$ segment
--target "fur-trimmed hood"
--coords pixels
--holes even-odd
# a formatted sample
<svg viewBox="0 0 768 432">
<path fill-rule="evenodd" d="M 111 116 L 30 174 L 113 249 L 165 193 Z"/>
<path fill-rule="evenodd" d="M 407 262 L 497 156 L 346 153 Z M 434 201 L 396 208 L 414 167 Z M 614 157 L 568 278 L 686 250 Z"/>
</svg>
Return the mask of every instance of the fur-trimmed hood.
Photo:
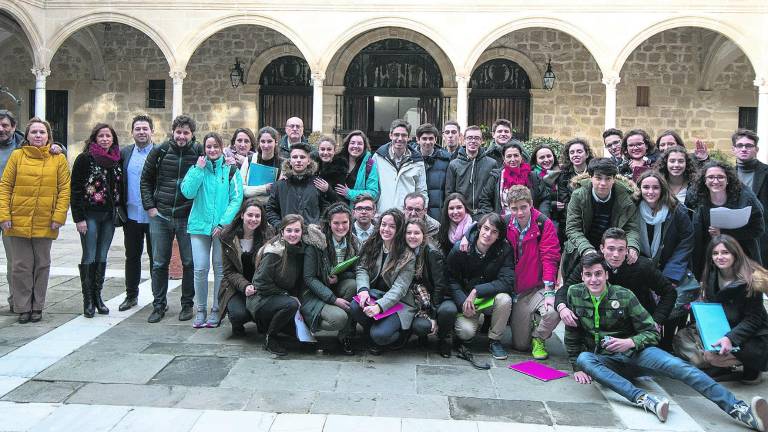
<svg viewBox="0 0 768 432">
<path fill-rule="evenodd" d="M 616 179 L 614 187 L 624 188 L 630 194 L 633 200 L 638 201 L 640 198 L 640 191 L 636 184 L 630 179 L 620 175 L 615 176 Z M 570 186 L 574 191 L 580 187 L 585 187 L 591 184 L 591 176 L 586 172 L 575 176 L 570 181 Z"/>
<path fill-rule="evenodd" d="M 309 245 L 314 246 L 323 250 L 326 246 L 326 242 L 325 237 L 321 229 L 315 225 L 310 224 L 306 226 L 306 229 L 302 236 L 301 242 L 305 245 Z M 286 249 L 286 242 L 282 238 L 278 238 L 263 245 L 263 254 L 273 253 L 282 257 Z"/>
<path fill-rule="evenodd" d="M 319 160 L 314 161 L 318 164 L 318 176 L 332 184 L 338 184 L 343 182 L 347 174 L 348 168 L 348 160 L 342 156 L 336 155 L 331 162 L 326 163 Z"/>
<path fill-rule="evenodd" d="M 761 293 L 768 294 L 768 273 L 765 269 L 759 268 L 753 274 L 753 278 L 752 287 L 755 292 L 759 292 Z"/>
<path fill-rule="evenodd" d="M 294 172 L 289 160 L 284 160 L 282 164 L 281 171 L 284 176 L 290 181 L 297 181 L 301 179 L 306 179 L 311 178 L 316 175 L 318 170 L 318 166 L 316 162 L 310 157 L 307 167 L 303 175 L 300 177 Z"/>
</svg>

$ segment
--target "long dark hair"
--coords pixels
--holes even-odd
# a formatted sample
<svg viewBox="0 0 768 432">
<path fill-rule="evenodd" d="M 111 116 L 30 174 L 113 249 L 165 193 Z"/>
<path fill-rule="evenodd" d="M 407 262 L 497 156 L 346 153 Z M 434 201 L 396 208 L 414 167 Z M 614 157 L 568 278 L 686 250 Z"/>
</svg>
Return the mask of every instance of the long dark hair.
<svg viewBox="0 0 768 432">
<path fill-rule="evenodd" d="M 696 183 L 697 202 L 701 204 L 706 203 L 711 203 L 709 188 L 706 185 L 706 172 L 712 168 L 720 168 L 725 172 L 727 184 L 726 189 L 727 201 L 738 200 L 740 196 L 742 188 L 742 183 L 738 178 L 735 170 L 730 164 L 715 160 L 711 160 L 704 165 L 701 169 L 699 177 Z"/>
<path fill-rule="evenodd" d="M 349 144 L 352 138 L 356 136 L 360 136 L 363 140 L 364 144 L 364 151 L 360 158 L 362 159 L 366 153 L 371 151 L 370 144 L 369 140 L 367 136 L 363 131 L 359 130 L 353 130 L 346 135 L 340 148 L 337 154 L 342 156 L 348 160 L 350 155 L 348 150 Z"/>
<path fill-rule="evenodd" d="M 658 181 L 660 188 L 659 204 L 663 206 L 667 206 L 671 211 L 675 209 L 678 203 L 678 201 L 675 196 L 671 192 L 668 183 L 658 171 L 654 170 L 649 170 L 642 173 L 637 179 L 636 183 L 641 193 L 641 201 L 642 199 L 642 181 L 648 178 L 654 178 Z"/>
<path fill-rule="evenodd" d="M 441 215 L 440 226 L 437 235 L 437 241 L 443 253 L 446 254 L 450 251 L 454 244 L 450 241 L 449 234 L 450 226 L 452 221 L 450 219 L 448 213 L 448 209 L 450 201 L 455 200 L 459 200 L 465 208 L 466 213 L 471 215 L 470 207 L 464 196 L 461 193 L 455 192 L 448 195 L 444 201 L 441 211 Z"/>
<path fill-rule="evenodd" d="M 348 215 L 349 221 L 349 229 L 344 238 L 347 246 L 345 256 L 345 260 L 358 255 L 359 249 L 359 245 L 356 236 L 353 235 L 352 228 L 354 221 L 351 211 L 347 205 L 341 202 L 330 205 L 324 212 L 322 218 L 320 227 L 324 234 L 326 239 L 326 253 L 332 263 L 338 264 L 334 246 L 333 245 L 333 234 L 331 228 L 331 221 L 334 215 L 343 214 Z"/>
<path fill-rule="evenodd" d="M 685 181 L 691 183 L 697 181 L 697 172 L 695 163 L 693 159 L 684 147 L 677 145 L 666 148 L 668 149 L 663 152 L 661 157 L 656 162 L 655 167 L 662 175 L 668 181 L 671 175 L 668 170 L 667 163 L 669 158 L 672 153 L 681 153 L 684 155 L 686 167 L 683 173 L 683 177 Z"/>
<path fill-rule="evenodd" d="M 704 295 L 710 281 L 710 272 L 719 270 L 714 266 L 712 258 L 712 252 L 717 245 L 721 244 L 733 255 L 734 259 L 732 268 L 737 278 L 745 282 L 747 286 L 747 296 L 752 296 L 756 293 L 753 288 L 753 276 L 755 271 L 759 270 L 766 271 L 758 263 L 748 257 L 741 246 L 736 239 L 729 235 L 725 234 L 720 234 L 711 239 L 705 253 L 705 265 L 703 270 L 701 282 L 702 286 L 702 294 Z"/>
<path fill-rule="evenodd" d="M 110 149 L 116 146 L 119 148 L 119 144 L 118 137 L 115 130 L 111 125 L 104 123 L 97 123 L 91 131 L 89 137 L 85 140 L 85 145 L 82 152 L 84 153 L 88 153 L 90 144 L 96 143 L 97 136 L 100 130 L 105 128 L 109 129 L 112 135 L 113 142 Z M 49 137 L 49 141 L 53 142 L 53 137 Z M 32 120 L 29 121 L 32 123 Z M 44 123 L 39 121 L 37 122 Z"/>
<path fill-rule="evenodd" d="M 408 225 L 417 225 L 421 231 L 423 236 L 423 240 L 416 255 L 416 259 L 414 280 L 422 279 L 427 275 L 423 275 L 428 252 L 429 238 L 427 231 L 426 223 L 421 219 L 415 218 L 407 219 L 406 226 L 406 233 Z M 415 249 L 413 253 L 416 253 Z"/>
<path fill-rule="evenodd" d="M 385 216 L 391 216 L 395 223 L 395 234 L 388 255 L 387 260 L 381 272 L 382 274 L 394 269 L 400 261 L 406 259 L 413 254 L 409 252 L 405 239 L 405 217 L 402 211 L 394 207 L 383 212 L 380 216 L 376 224 L 374 233 L 364 244 L 360 254 L 360 265 L 369 271 L 377 265 L 379 255 L 382 251 L 384 247 L 384 242 L 380 233 L 380 225 Z"/>
<path fill-rule="evenodd" d="M 586 156 L 585 165 L 588 165 L 590 161 L 594 158 L 594 154 L 591 148 L 585 139 L 579 138 L 575 138 L 566 142 L 563 148 L 561 157 L 562 165 L 562 171 L 569 171 L 572 167 L 572 162 L 570 161 L 569 152 L 570 147 L 576 144 L 581 144 L 585 151 Z"/>
<path fill-rule="evenodd" d="M 255 151 L 258 156 L 256 161 L 263 164 L 263 160 L 262 153 L 259 143 L 260 138 L 263 134 L 267 134 L 271 136 L 275 142 L 275 147 L 274 149 L 272 162 L 271 166 L 278 168 L 278 173 L 281 169 L 282 163 L 280 156 L 280 136 L 279 132 L 275 129 L 269 126 L 266 126 L 259 129 L 255 144 Z"/>
<path fill-rule="evenodd" d="M 302 237 L 300 241 L 302 243 L 307 232 L 307 226 L 303 217 L 297 214 L 287 214 L 281 219 L 279 231 L 266 243 L 262 247 L 263 250 L 268 244 L 274 244 L 279 242 L 283 242 L 286 249 L 290 246 L 283 238 L 282 233 L 286 226 L 299 222 L 302 230 Z M 279 266 L 279 274 L 285 274 L 289 263 L 288 254 L 287 249 L 281 258 L 279 264 L 276 264 L 275 267 Z M 259 251 L 259 254 L 263 254 L 263 251 Z M 263 260 L 259 262 L 263 263 Z"/>
<path fill-rule="evenodd" d="M 262 217 L 260 225 L 256 229 L 253 234 L 253 244 L 254 246 L 252 250 L 257 251 L 263 244 L 266 240 L 274 235 L 274 231 L 267 222 L 265 206 L 252 197 L 244 200 L 238 212 L 232 222 L 222 230 L 221 237 L 225 239 L 230 239 L 235 236 L 238 239 L 243 239 L 244 235 L 243 221 L 242 217 L 249 207 L 255 207 L 259 209 Z"/>
</svg>

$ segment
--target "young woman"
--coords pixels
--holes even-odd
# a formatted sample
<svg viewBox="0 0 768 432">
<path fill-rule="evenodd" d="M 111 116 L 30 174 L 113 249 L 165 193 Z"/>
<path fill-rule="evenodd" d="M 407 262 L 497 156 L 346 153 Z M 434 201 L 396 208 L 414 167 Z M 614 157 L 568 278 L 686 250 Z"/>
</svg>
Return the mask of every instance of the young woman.
<svg viewBox="0 0 768 432">
<path fill-rule="evenodd" d="M 684 147 L 678 146 L 672 146 L 667 148 L 656 163 L 656 168 L 666 181 L 672 194 L 691 211 L 694 209 L 696 199 L 695 188 L 697 177 L 697 165 Z"/>
<path fill-rule="evenodd" d="M 342 147 L 338 155 L 347 159 L 347 173 L 343 184 L 339 184 L 334 187 L 335 192 L 348 202 L 352 202 L 358 195 L 365 194 L 370 195 L 374 200 L 378 199 L 379 193 L 378 172 L 370 150 L 370 146 L 369 141 L 365 133 L 359 130 L 354 130 L 344 138 Z"/>
<path fill-rule="evenodd" d="M 254 197 L 265 204 L 271 192 L 274 182 L 258 186 L 248 186 L 248 172 L 251 162 L 275 168 L 277 169 L 277 174 L 275 180 L 281 177 L 282 161 L 278 153 L 277 147 L 280 137 L 278 132 L 273 127 L 265 126 L 258 131 L 258 141 L 256 147 L 256 153 L 250 158 L 250 162 L 245 164 L 247 166 L 241 169 L 241 173 L 244 183 L 244 195 L 247 197 Z"/>
<path fill-rule="evenodd" d="M 338 332 L 338 340 L 343 352 L 348 355 L 353 354 L 350 336 L 352 331 L 352 321 L 349 317 L 350 303 L 356 292 L 355 264 L 336 274 L 331 271 L 338 265 L 358 255 L 359 249 L 357 238 L 351 233 L 352 214 L 347 205 L 338 202 L 327 209 L 322 218 L 322 229 L 324 240 L 322 247 L 307 245 L 305 249 L 303 275 L 306 288 L 302 291 L 301 302 L 301 312 L 311 331 L 324 330 Z"/>
<path fill-rule="evenodd" d="M 246 296 L 254 294 L 255 290 L 252 282 L 256 267 L 256 260 L 257 252 L 267 240 L 273 236 L 274 232 L 266 221 L 264 206 L 255 199 L 251 198 L 244 201 L 232 223 L 224 228 L 220 235 L 220 239 L 222 247 L 222 258 L 223 276 L 218 301 L 221 312 L 221 316 L 228 315 L 232 328 L 233 335 L 243 335 L 245 331 L 244 324 L 253 320 L 246 308 Z"/>
<path fill-rule="evenodd" d="M 731 330 L 714 345 L 720 350 L 715 352 L 704 350 L 694 327 L 681 331 L 675 341 L 676 353 L 699 368 L 706 367 L 724 368 L 739 364 L 743 365 L 742 382 L 746 384 L 759 384 L 762 380 L 762 372 L 768 370 L 768 315 L 763 303 L 763 295 L 768 292 L 768 271 L 748 257 L 738 241 L 730 235 L 715 235 L 708 245 L 705 255 L 707 257 L 701 281 L 703 301 L 722 304 Z"/>
<path fill-rule="evenodd" d="M 322 136 L 319 141 L 316 161 L 318 164 L 318 176 L 314 181 L 315 187 L 326 194 L 326 199 L 330 202 L 340 201 L 342 199 L 336 192 L 336 186 L 344 184 L 348 170 L 348 158 L 336 154 L 336 142 L 331 136 Z"/>
<path fill-rule="evenodd" d="M 547 192 L 545 200 L 549 202 L 550 214 L 550 219 L 556 224 L 560 213 L 564 208 L 564 203 L 557 201 L 557 182 L 561 173 L 557 157 L 553 148 L 546 144 L 542 144 L 534 149 L 531 156 L 531 163 L 532 169 L 543 182 Z"/>
<path fill-rule="evenodd" d="M 643 129 L 632 129 L 624 137 L 622 141 L 622 150 L 625 160 L 619 167 L 619 174 L 636 181 L 640 174 L 651 167 L 655 162 L 658 157 L 658 152 L 656 152 L 649 135 Z"/>
<path fill-rule="evenodd" d="M 235 165 L 245 171 L 240 173 L 245 177 L 243 174 L 247 174 L 248 165 L 254 152 L 253 150 L 256 140 L 251 130 L 247 128 L 237 128 L 233 134 L 228 149 L 225 149 L 225 163 L 228 165 Z"/>
<path fill-rule="evenodd" d="M 258 264 L 253 280 L 254 289 L 246 291 L 246 307 L 252 316 L 266 331 L 265 350 L 280 357 L 288 352 L 277 339 L 277 334 L 281 332 L 292 333 L 294 329 L 294 317 L 299 308 L 299 297 L 304 287 L 303 272 L 305 245 L 309 244 L 318 247 L 323 247 L 323 235 L 318 229 L 309 232 L 302 216 L 288 213 L 282 220 L 280 226 L 280 234 L 264 245 L 258 252 Z"/>
<path fill-rule="evenodd" d="M 565 143 L 563 148 L 561 173 L 557 181 L 557 202 L 562 204 L 556 204 L 559 210 L 557 222 L 558 228 L 558 236 L 562 244 L 565 240 L 565 231 L 567 207 L 573 190 L 571 184 L 571 178 L 586 173 L 588 164 L 593 159 L 593 153 L 591 148 L 584 139 L 579 138 L 575 138 Z"/>
<path fill-rule="evenodd" d="M 472 215 L 470 214 L 468 204 L 462 194 L 458 193 L 453 193 L 448 195 L 442 208 L 442 215 L 440 223 L 440 228 L 437 235 L 437 242 L 443 255 L 446 256 L 453 247 L 454 243 L 460 240 L 470 228 L 473 222 Z"/>
<path fill-rule="evenodd" d="M 70 170 L 65 155 L 50 153 L 53 140 L 50 124 L 34 116 L 28 122 L 21 147 L 13 151 L 9 157 L 0 182 L 0 225 L 4 235 L 9 238 L 12 251 L 12 272 L 10 288 L 14 312 L 19 314 L 19 323 L 41 321 L 49 277 L 50 263 L 50 252 L 52 241 L 58 237 L 60 227 L 65 223 L 70 200 Z"/>
<path fill-rule="evenodd" d="M 656 142 L 656 148 L 658 152 L 665 152 L 669 147 L 679 146 L 685 148 L 685 145 L 683 140 L 677 132 L 673 130 L 665 130 L 657 137 Z"/>
<path fill-rule="evenodd" d="M 548 199 L 549 195 L 548 189 L 541 179 L 524 160 L 522 147 L 519 142 L 512 140 L 503 146 L 502 150 L 503 160 L 502 168 L 492 171 L 481 192 L 479 211 L 480 215 L 493 212 L 502 215 L 508 214 L 507 201 L 506 197 L 510 188 L 515 185 L 527 186 L 534 194 L 534 205 L 539 211 L 548 216 L 550 203 Z"/>
<path fill-rule="evenodd" d="M 405 243 L 405 217 L 399 209 L 390 209 L 382 212 L 377 228 L 376 234 L 367 240 L 361 251 L 356 271 L 357 301 L 351 303 L 351 313 L 354 320 L 362 325 L 366 334 L 372 342 L 369 348 L 372 354 L 377 355 L 381 353 L 383 347 L 405 340 L 405 331 L 410 329 L 416 310 L 414 300 L 410 289 L 415 269 L 415 256 Z M 401 310 L 375 321 L 374 316 L 386 312 L 397 304 L 402 304 Z"/>
<path fill-rule="evenodd" d="M 412 324 L 412 330 L 424 344 L 428 335 L 437 334 L 438 340 L 438 351 L 442 357 L 449 358 L 451 354 L 451 343 L 447 340 L 455 323 L 456 315 L 458 311 L 454 303 L 448 296 L 448 286 L 444 256 L 440 250 L 432 245 L 428 237 L 425 223 L 419 219 L 411 219 L 407 222 L 405 235 L 406 242 L 416 255 L 415 271 L 411 289 L 418 310 Z"/>
<path fill-rule="evenodd" d="M 101 295 L 106 267 L 107 256 L 114 233 L 116 221 L 126 220 L 121 208 L 123 201 L 123 177 L 118 138 L 113 128 L 107 124 L 99 123 L 93 128 L 81 154 L 75 160 L 72 171 L 71 197 L 72 215 L 79 233 L 83 252 L 79 267 L 83 298 L 84 317 L 93 318 L 96 308 L 99 314 L 108 314 L 109 310 L 103 302 Z M 118 214 L 122 214 L 122 220 Z"/>
<path fill-rule="evenodd" d="M 702 274 L 703 268 L 709 258 L 704 253 L 710 239 L 720 234 L 727 234 L 735 238 L 739 243 L 748 257 L 760 263 L 761 258 L 758 240 L 765 231 L 765 225 L 763 217 L 763 208 L 756 196 L 750 188 L 744 187 L 731 166 L 719 161 L 710 161 L 705 164 L 697 184 L 697 207 L 693 216 L 694 238 L 693 265 L 694 274 L 700 278 Z M 712 209 L 719 207 L 730 209 L 743 209 L 751 206 L 750 215 L 745 225 L 734 229 L 721 229 L 712 225 L 710 221 L 710 213 Z"/>
<path fill-rule="evenodd" d="M 188 221 L 187 231 L 190 235 L 194 266 L 194 281 L 197 309 L 197 313 L 193 324 L 193 328 L 210 327 L 218 327 L 220 320 L 218 300 L 223 271 L 221 242 L 219 236 L 224 227 L 232 222 L 239 209 L 243 199 L 242 182 L 239 170 L 234 166 L 229 166 L 224 163 L 222 138 L 216 133 L 210 132 L 203 138 L 205 156 L 200 156 L 196 164 L 189 169 L 182 182 L 180 188 L 183 195 L 188 199 L 194 200 Z M 214 270 L 213 303 L 209 317 L 207 318 L 208 276 L 211 260 Z"/>
</svg>

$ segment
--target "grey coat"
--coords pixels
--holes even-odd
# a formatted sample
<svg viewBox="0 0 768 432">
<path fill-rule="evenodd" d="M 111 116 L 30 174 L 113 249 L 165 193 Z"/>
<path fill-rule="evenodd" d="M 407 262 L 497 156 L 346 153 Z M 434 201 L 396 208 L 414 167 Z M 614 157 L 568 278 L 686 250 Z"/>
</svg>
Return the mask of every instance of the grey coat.
<svg viewBox="0 0 768 432">
<path fill-rule="evenodd" d="M 409 329 L 416 312 L 415 301 L 411 292 L 410 288 L 415 272 L 415 256 L 409 251 L 408 256 L 395 266 L 394 270 L 388 272 L 382 275 L 378 273 L 382 263 L 383 253 L 379 254 L 376 264 L 370 270 L 361 265 L 357 265 L 356 274 L 357 292 L 369 291 L 372 296 L 377 298 L 376 302 L 384 312 L 399 303 L 403 303 L 404 307 L 397 314 L 403 330 Z M 385 293 L 371 288 L 378 277 L 382 277 L 384 282 L 389 288 Z"/>
</svg>

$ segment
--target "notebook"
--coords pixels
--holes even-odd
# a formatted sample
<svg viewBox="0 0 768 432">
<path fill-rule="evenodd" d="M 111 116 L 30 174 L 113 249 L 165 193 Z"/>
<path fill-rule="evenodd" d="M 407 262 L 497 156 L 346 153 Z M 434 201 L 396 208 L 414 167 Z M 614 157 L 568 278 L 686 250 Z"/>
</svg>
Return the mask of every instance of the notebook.
<svg viewBox="0 0 768 432">
<path fill-rule="evenodd" d="M 249 168 L 248 177 L 248 186 L 260 186 L 265 184 L 272 183 L 275 181 L 277 174 L 277 168 L 267 166 L 256 163 L 251 163 Z"/>
<path fill-rule="evenodd" d="M 531 360 L 513 364 L 509 364 L 509 368 L 543 381 L 549 381 L 562 378 L 568 376 L 568 373 L 563 372 L 540 363 Z"/>
<path fill-rule="evenodd" d="M 694 302 L 691 305 L 696 322 L 696 325 L 705 350 L 712 351 L 719 351 L 719 348 L 713 347 L 713 344 L 728 333 L 731 329 L 726 317 L 722 304 L 718 303 Z"/>
</svg>

